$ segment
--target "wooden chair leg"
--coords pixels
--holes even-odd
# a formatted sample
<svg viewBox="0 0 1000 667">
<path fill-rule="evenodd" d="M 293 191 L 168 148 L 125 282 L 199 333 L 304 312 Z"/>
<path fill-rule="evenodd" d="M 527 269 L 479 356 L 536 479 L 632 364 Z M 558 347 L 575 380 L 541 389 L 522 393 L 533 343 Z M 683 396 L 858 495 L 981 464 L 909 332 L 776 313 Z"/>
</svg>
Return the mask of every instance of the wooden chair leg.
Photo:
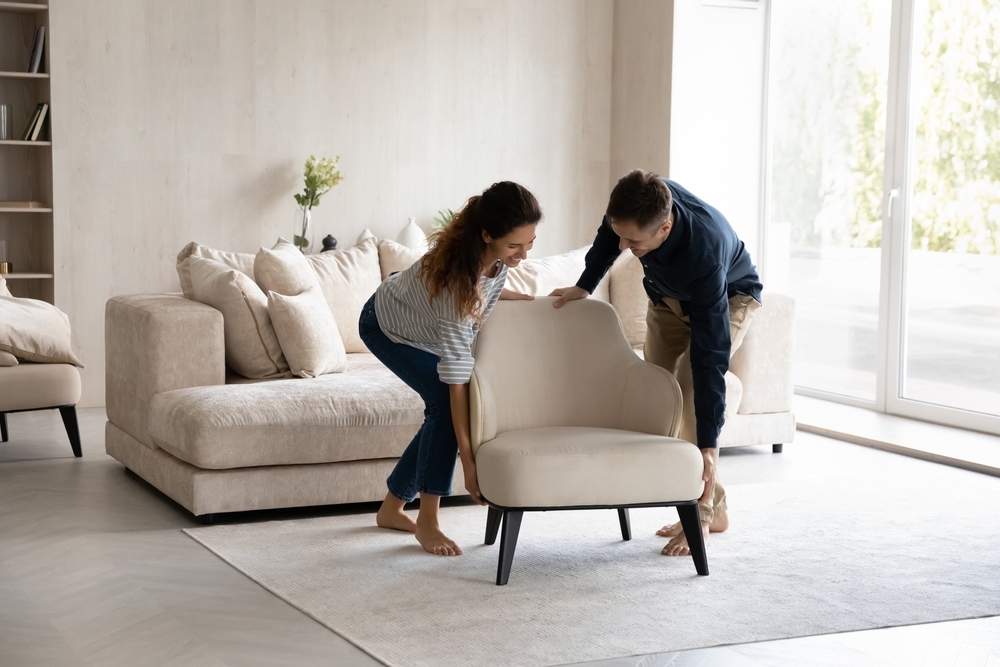
<svg viewBox="0 0 1000 667">
<path fill-rule="evenodd" d="M 0 412 L 0 442 L 8 442 L 8 430 L 7 426 L 6 413 Z"/>
<path fill-rule="evenodd" d="M 82 453 L 80 437 L 75 409 L 74 405 L 58 407 L 69 438 L 73 453 L 77 457 L 82 457 Z"/>
<path fill-rule="evenodd" d="M 214 524 L 216 519 L 216 515 L 212 513 L 201 515 L 196 517 L 203 525 L 210 526 Z"/>
<path fill-rule="evenodd" d="M 631 537 L 630 517 L 628 508 L 618 508 L 618 515 L 620 523 L 622 538 L 625 541 L 629 541 Z"/>
<path fill-rule="evenodd" d="M 503 522 L 496 584 L 500 586 L 508 583 L 514 552 L 523 513 L 522 511 L 507 510 L 503 511 Z"/>
<path fill-rule="evenodd" d="M 504 512 L 491 506 L 488 509 L 485 539 L 484 543 L 487 545 L 493 545 L 496 541 Z"/>
<path fill-rule="evenodd" d="M 701 525 L 700 516 L 697 504 L 676 506 L 679 516 L 698 574 L 704 576 L 709 575 L 706 550 Z"/>
<path fill-rule="evenodd" d="M 773 443 L 772 448 L 773 453 L 782 453 L 783 449 L 783 444 L 774 444 Z"/>
</svg>

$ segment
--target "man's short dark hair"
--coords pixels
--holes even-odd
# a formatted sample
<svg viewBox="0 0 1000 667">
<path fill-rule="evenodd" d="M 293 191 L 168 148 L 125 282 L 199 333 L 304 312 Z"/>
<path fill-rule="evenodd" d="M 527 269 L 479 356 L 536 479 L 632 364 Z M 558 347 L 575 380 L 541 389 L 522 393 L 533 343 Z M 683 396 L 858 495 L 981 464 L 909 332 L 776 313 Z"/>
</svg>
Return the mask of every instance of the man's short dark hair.
<svg viewBox="0 0 1000 667">
<path fill-rule="evenodd" d="M 606 213 L 611 219 L 620 221 L 631 220 L 643 231 L 648 231 L 653 227 L 660 224 L 670 213 L 672 205 L 672 195 L 665 182 L 657 174 L 636 169 L 621 178 L 612 191 Z"/>
</svg>

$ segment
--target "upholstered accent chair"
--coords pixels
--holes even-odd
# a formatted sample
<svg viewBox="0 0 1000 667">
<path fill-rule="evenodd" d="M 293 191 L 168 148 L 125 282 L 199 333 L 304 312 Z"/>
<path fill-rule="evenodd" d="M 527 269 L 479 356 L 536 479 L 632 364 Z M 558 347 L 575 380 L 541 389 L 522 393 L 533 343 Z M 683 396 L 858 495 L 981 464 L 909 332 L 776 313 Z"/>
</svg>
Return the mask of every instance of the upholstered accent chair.
<svg viewBox="0 0 1000 667">
<path fill-rule="evenodd" d="M 674 376 L 642 360 L 631 349 L 613 306 L 593 298 L 568 303 L 556 310 L 551 297 L 532 300 L 500 302 L 476 341 L 476 364 L 470 387 L 472 444 L 481 492 L 489 505 L 485 543 L 492 544 L 502 532 L 496 585 L 507 584 L 523 512 L 571 509 L 617 509 L 623 540 L 630 540 L 629 507 L 676 506 L 699 574 L 709 574 L 696 501 L 703 492 L 703 460 L 697 446 L 677 438 L 681 415 L 681 392 Z"/>
<path fill-rule="evenodd" d="M 22 362 L 15 366 L 0 368 L 0 440 L 7 442 L 9 438 L 6 414 L 10 413 L 48 409 L 59 409 L 69 439 L 75 457 L 82 457 L 82 452 L 75 406 L 81 395 L 81 381 L 78 369 L 70 364 Z"/>
</svg>

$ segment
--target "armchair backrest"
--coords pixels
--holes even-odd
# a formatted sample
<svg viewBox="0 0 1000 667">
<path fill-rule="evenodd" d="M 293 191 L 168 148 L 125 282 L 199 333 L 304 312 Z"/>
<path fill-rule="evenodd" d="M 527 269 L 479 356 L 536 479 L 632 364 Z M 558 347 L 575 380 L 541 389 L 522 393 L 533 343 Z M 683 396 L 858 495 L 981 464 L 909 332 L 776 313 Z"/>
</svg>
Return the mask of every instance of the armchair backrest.
<svg viewBox="0 0 1000 667">
<path fill-rule="evenodd" d="M 620 429 L 631 425 L 636 430 L 659 431 L 672 428 L 675 380 L 667 373 L 642 362 L 627 343 L 619 318 L 610 304 L 593 299 L 574 300 L 557 309 L 553 307 L 554 298 L 539 297 L 532 301 L 500 301 L 478 336 L 474 354 L 476 361 L 470 389 L 473 448 L 505 431 L 556 426 L 576 426 Z M 662 410 L 652 426 L 636 425 L 647 418 L 634 414 L 643 400 L 635 400 L 642 387 L 650 387 L 654 393 L 660 391 Z M 649 373 L 656 375 L 650 386 Z"/>
</svg>

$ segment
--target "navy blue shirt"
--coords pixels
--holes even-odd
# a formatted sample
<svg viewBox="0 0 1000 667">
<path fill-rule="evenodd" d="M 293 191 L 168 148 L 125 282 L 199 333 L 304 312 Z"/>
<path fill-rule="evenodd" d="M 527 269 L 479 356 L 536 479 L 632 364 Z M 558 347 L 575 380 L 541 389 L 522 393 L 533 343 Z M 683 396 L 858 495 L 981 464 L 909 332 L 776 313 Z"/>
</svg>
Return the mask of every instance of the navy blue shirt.
<svg viewBox="0 0 1000 667">
<path fill-rule="evenodd" d="M 673 181 L 663 179 L 672 193 L 673 226 L 663 245 L 640 258 L 644 271 L 643 285 L 650 299 L 656 304 L 666 296 L 680 301 L 683 312 L 690 317 L 691 335 L 690 353 L 693 375 L 697 443 L 700 448 L 716 448 L 725 416 L 725 374 L 729 368 L 731 341 L 728 299 L 736 294 L 744 294 L 760 301 L 762 286 L 748 252 L 725 217 L 718 211 Z M 592 293 L 620 253 L 620 239 L 605 215 L 592 247 L 586 256 L 586 267 L 576 285 Z"/>
</svg>

